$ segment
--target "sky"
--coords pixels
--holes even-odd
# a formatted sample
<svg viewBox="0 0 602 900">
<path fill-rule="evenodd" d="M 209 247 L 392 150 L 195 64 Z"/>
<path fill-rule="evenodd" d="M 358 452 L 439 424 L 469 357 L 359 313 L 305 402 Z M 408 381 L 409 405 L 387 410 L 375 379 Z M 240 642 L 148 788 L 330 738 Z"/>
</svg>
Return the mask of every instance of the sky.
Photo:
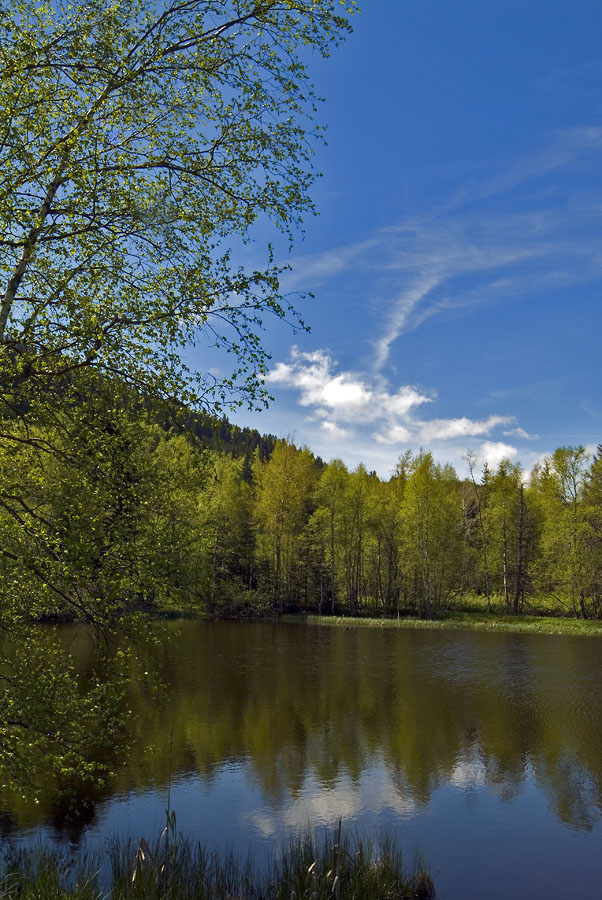
<svg viewBox="0 0 602 900">
<path fill-rule="evenodd" d="M 272 357 L 267 386 L 274 400 L 262 414 L 240 410 L 231 420 L 308 446 L 325 460 L 340 458 L 352 469 L 360 462 L 387 478 L 405 450 L 431 449 L 437 462 L 451 462 L 462 475 L 467 450 L 494 468 L 504 456 L 530 467 L 562 444 L 593 447 L 602 440 L 601 342 L 602 328 L 602 2 L 534 0 L 364 0 L 351 36 L 327 61 L 312 60 L 311 69 L 318 92 L 326 98 L 320 114 L 328 127 L 326 147 L 317 148 L 316 167 L 324 174 L 312 192 L 320 215 L 307 221 L 305 233 L 282 261 L 292 266 L 283 283 L 286 291 L 311 290 L 315 297 L 298 305 L 312 332 L 295 334 L 283 323 L 266 323 L 265 344 Z"/>
</svg>

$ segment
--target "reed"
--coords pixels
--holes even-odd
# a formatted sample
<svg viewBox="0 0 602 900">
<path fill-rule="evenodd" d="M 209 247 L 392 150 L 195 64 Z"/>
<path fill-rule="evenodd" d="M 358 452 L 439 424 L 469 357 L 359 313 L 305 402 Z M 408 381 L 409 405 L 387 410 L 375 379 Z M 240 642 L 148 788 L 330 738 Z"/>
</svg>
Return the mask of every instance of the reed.
<svg viewBox="0 0 602 900">
<path fill-rule="evenodd" d="M 268 862 L 247 858 L 244 862 L 233 853 L 223 854 L 189 842 L 169 826 L 151 846 L 144 838 L 135 843 L 122 840 L 112 841 L 105 859 L 84 854 L 77 855 L 41 848 L 30 850 L 10 850 L 6 853 L 0 885 L 0 900 L 410 900 L 431 900 L 436 896 L 433 882 L 422 861 L 416 858 L 408 868 L 397 842 L 388 836 L 377 842 L 357 838 L 350 841 L 340 823 L 337 830 L 320 834 L 310 831 L 290 838 Z"/>
</svg>

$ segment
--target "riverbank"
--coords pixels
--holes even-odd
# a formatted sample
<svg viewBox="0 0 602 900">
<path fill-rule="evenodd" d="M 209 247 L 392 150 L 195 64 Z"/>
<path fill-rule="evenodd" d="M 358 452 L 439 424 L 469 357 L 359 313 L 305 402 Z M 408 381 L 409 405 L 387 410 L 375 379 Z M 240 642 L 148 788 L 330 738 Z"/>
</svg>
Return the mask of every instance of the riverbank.
<svg viewBox="0 0 602 900">
<path fill-rule="evenodd" d="M 43 849 L 6 851 L 0 879 L 0 899 L 5 900 L 135 900 L 272 900 L 315 898 L 319 900 L 380 900 L 384 897 L 435 900 L 434 882 L 419 859 L 409 869 L 395 841 L 385 837 L 376 845 L 358 838 L 350 842 L 340 827 L 319 838 L 310 830 L 286 844 L 270 863 L 250 857 L 243 863 L 234 852 L 222 854 L 191 843 L 175 830 L 175 818 L 170 817 L 168 827 L 152 848 L 143 838 L 138 841 L 114 840 L 104 856 L 88 856 L 85 851 L 64 853 Z"/>
<path fill-rule="evenodd" d="M 435 619 L 426 619 L 403 616 L 396 618 L 329 616 L 309 614 L 293 614 L 281 616 L 281 622 L 298 623 L 350 628 L 355 627 L 474 630 L 479 631 L 539 633 L 546 634 L 571 634 L 591 636 L 602 636 L 602 621 L 542 616 L 516 615 L 502 615 L 494 613 L 463 611 L 444 611 Z"/>
<path fill-rule="evenodd" d="M 428 619 L 405 615 L 397 617 L 378 617 L 361 614 L 357 616 L 325 615 L 310 613 L 266 614 L 265 609 L 254 615 L 211 616 L 207 611 L 178 608 L 168 608 L 148 614 L 157 622 L 166 622 L 175 620 L 208 621 L 224 620 L 239 621 L 267 621 L 323 625 L 337 627 L 412 628 L 417 629 L 444 629 L 538 633 L 566 635 L 570 634 L 602 636 L 602 620 L 584 619 L 562 615 L 505 614 L 494 609 L 489 613 L 484 609 L 460 609 L 440 611 L 436 618 Z M 78 621 L 73 617 L 63 618 L 39 619 L 37 624 L 73 624 Z"/>
</svg>

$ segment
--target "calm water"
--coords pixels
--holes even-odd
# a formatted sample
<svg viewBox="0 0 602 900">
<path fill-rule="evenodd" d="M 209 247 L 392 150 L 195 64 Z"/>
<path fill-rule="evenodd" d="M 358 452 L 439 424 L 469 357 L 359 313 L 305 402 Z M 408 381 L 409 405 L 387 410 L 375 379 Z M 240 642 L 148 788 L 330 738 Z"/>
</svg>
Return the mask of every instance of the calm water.
<svg viewBox="0 0 602 900">
<path fill-rule="evenodd" d="M 342 816 L 360 831 L 393 830 L 410 854 L 419 846 L 434 876 L 441 897 L 457 900 L 512 898 L 599 898 L 602 894 L 602 640 L 597 638 L 244 623 L 178 622 L 170 645 L 147 650 L 144 665 L 155 668 L 170 686 L 170 701 L 150 696 L 140 684 L 130 699 L 140 716 L 134 728 L 134 749 L 105 793 L 80 798 L 74 809 L 50 791 L 37 808 L 10 803 L 0 820 L 4 833 L 100 843 L 116 832 L 135 837 L 162 829 L 171 770 L 171 800 L 181 832 L 223 847 L 270 848 L 288 828 L 333 824 Z"/>
</svg>

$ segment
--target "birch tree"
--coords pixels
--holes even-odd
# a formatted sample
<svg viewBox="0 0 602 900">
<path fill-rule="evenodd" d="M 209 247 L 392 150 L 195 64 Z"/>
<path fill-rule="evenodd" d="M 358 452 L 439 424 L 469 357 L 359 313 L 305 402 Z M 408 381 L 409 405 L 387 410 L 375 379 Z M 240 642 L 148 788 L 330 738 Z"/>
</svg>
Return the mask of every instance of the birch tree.
<svg viewBox="0 0 602 900">
<path fill-rule="evenodd" d="M 296 570 L 299 559 L 299 540 L 307 520 L 316 477 L 314 458 L 307 449 L 298 450 L 295 446 L 285 441 L 278 441 L 268 463 L 255 462 L 254 477 L 256 495 L 254 514 L 258 530 L 258 557 L 262 560 L 267 571 L 274 608 L 282 613 L 285 602 L 293 600 L 297 586 Z"/>
<path fill-rule="evenodd" d="M 266 312 L 303 324 L 279 288 L 279 270 L 266 249 L 264 266 L 246 271 L 234 261 L 235 240 L 246 241 L 257 220 L 267 221 L 290 236 L 311 209 L 312 139 L 321 129 L 314 121 L 317 100 L 299 51 L 304 46 L 326 56 L 348 28 L 348 15 L 332 0 L 193 0 L 112 0 L 1 3 L 0 74 L 3 88 L 0 100 L 0 370 L 5 396 L 35 378 L 37 385 L 77 368 L 93 367 L 146 389 L 218 406 L 241 395 L 253 403 L 262 401 L 266 354 L 257 331 Z M 187 372 L 181 350 L 200 341 L 230 351 L 234 369 L 220 380 L 206 371 Z"/>
<path fill-rule="evenodd" d="M 122 429 L 99 431 L 94 420 L 97 391 L 123 391 L 132 414 L 150 396 L 216 411 L 240 402 L 264 406 L 267 353 L 260 338 L 263 319 L 270 314 L 304 328 L 302 319 L 280 287 L 280 270 L 270 243 L 254 244 L 252 266 L 239 263 L 245 243 L 272 230 L 290 240 L 313 208 L 310 192 L 315 176 L 311 158 L 322 128 L 316 120 L 318 100 L 305 65 L 310 51 L 325 57 L 346 33 L 353 2 L 291 0 L 0 0 L 0 395 L 0 459 L 9 461 L 1 471 L 0 570 L 10 576 L 0 581 L 0 621 L 25 648 L 33 639 L 29 623 L 60 600 L 61 608 L 112 630 L 124 624 L 122 612 L 153 568 L 134 567 L 134 579 L 126 571 L 131 549 L 142 546 L 136 513 L 140 493 L 135 481 L 110 481 L 116 471 L 131 472 Z M 40 649 L 39 681 L 24 676 L 19 709 L 44 709 L 38 715 L 10 718 L 18 683 L 9 660 L 1 659 L 3 703 L 0 713 L 0 741 L 14 764 L 23 734 L 39 728 L 39 741 L 54 755 L 60 726 L 70 740 L 75 732 L 78 690 L 67 654 L 45 657 Z M 73 485 L 73 501 L 59 523 L 43 518 L 63 486 Z M 94 486 L 107 475 L 108 503 Z M 211 347 L 223 351 L 223 361 L 208 360 Z M 194 346 L 198 365 L 187 368 Z M 80 508 L 91 528 L 81 529 Z M 27 462 L 22 477 L 13 464 Z M 127 581 L 133 594 L 119 597 Z"/>
<path fill-rule="evenodd" d="M 535 494 L 543 519 L 538 584 L 545 591 L 559 594 L 567 599 L 574 614 L 587 618 L 586 591 L 583 549 L 583 510 L 582 497 L 587 480 L 590 458 L 584 447 L 559 447 L 551 457 L 546 459 L 535 480 Z"/>
</svg>

